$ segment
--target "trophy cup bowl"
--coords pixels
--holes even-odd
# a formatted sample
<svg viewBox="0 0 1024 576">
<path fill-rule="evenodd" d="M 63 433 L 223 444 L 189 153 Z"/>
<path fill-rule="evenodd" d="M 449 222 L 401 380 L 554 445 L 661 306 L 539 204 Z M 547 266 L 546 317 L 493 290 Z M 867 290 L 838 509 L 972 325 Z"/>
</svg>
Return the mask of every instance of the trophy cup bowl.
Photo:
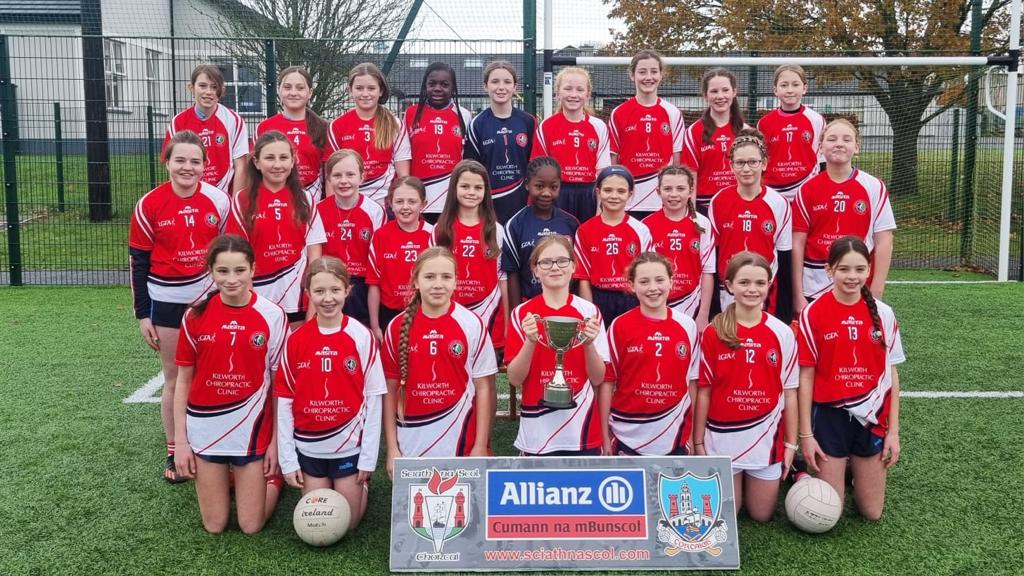
<svg viewBox="0 0 1024 576">
<path fill-rule="evenodd" d="M 563 368 L 564 353 L 573 347 L 582 338 L 582 331 L 583 321 L 577 318 L 558 316 L 550 316 L 541 319 L 545 329 L 547 345 L 555 351 L 556 356 L 555 371 L 550 381 L 546 383 L 541 404 L 544 408 L 559 409 L 573 408 L 576 406 L 571 389 L 565 380 Z"/>
</svg>

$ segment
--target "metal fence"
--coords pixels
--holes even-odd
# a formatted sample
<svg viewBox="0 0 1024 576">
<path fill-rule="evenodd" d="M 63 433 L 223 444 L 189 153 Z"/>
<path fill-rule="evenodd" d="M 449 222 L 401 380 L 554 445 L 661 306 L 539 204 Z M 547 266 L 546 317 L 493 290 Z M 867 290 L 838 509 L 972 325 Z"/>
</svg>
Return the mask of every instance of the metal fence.
<svg viewBox="0 0 1024 576">
<path fill-rule="evenodd" d="M 280 57 L 285 51 L 273 40 L 248 41 L 249 51 L 240 55 L 237 42 L 225 39 L 103 38 L 104 90 L 107 138 L 99 143 L 109 156 L 103 167 L 87 165 L 87 125 L 82 36 L 0 36 L 0 98 L 3 102 L 4 173 L 5 188 L 4 233 L 0 247 L 0 283 L 53 284 L 127 283 L 127 223 L 136 200 L 167 177 L 157 155 L 169 118 L 192 103 L 184 87 L 194 64 L 216 62 L 226 74 L 227 92 L 221 102 L 239 111 L 252 128 L 276 110 L 275 70 L 291 64 L 309 64 Z M 994 272 L 998 248 L 1000 178 L 1005 169 L 1018 175 L 1013 210 L 1010 277 L 1022 279 L 1022 188 L 1019 175 L 1024 173 L 1024 154 L 1016 155 L 1014 166 L 1003 166 L 1001 152 L 1002 123 L 981 106 L 971 122 L 961 101 L 935 102 L 926 114 L 935 114 L 917 136 L 917 168 L 909 183 L 899 174 L 911 167 L 894 165 L 892 121 L 857 81 L 812 81 L 805 102 L 828 117 L 843 116 L 856 120 L 865 139 L 857 165 L 887 182 L 904 182 L 892 195 L 897 224 L 894 266 L 932 269 L 958 267 Z M 389 105 L 398 113 L 417 99 L 423 71 L 433 61 L 449 62 L 457 72 L 462 105 L 476 112 L 488 105 L 481 78 L 482 68 L 493 59 L 507 59 L 523 70 L 523 41 L 417 41 L 409 40 L 389 70 L 389 83 L 394 95 Z M 775 106 L 769 67 L 736 67 L 741 104 L 750 123 Z M 624 68 L 592 68 L 594 113 L 604 116 L 634 92 Z M 699 70 L 676 69 L 663 82 L 660 93 L 684 110 L 687 123 L 694 122 L 705 105 L 698 88 Z M 384 66 L 390 42 L 380 42 L 378 51 L 339 55 L 330 63 L 343 74 L 356 63 L 370 61 Z M 317 101 L 322 115 L 331 119 L 350 106 L 341 88 Z M 97 207 L 97 191 L 109 188 L 109 203 Z M 536 88 L 541 75 L 539 65 L 531 77 Z M 97 183 L 95 174 L 110 174 Z M 965 72 L 979 77 L 981 69 Z"/>
</svg>

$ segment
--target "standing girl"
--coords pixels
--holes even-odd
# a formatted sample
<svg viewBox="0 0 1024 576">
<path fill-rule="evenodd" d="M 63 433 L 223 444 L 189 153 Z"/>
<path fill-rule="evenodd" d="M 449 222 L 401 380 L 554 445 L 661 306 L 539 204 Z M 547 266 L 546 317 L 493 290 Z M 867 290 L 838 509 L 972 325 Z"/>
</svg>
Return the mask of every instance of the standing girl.
<svg viewBox="0 0 1024 576">
<path fill-rule="evenodd" d="M 231 475 L 233 479 L 237 519 L 242 532 L 250 534 L 260 531 L 273 509 L 267 499 L 268 479 L 278 473 L 278 457 L 272 405 L 268 400 L 271 390 L 271 371 L 276 366 L 288 327 L 285 315 L 280 307 L 252 291 L 254 253 L 249 243 L 236 235 L 221 235 L 210 244 L 206 260 L 218 290 L 188 311 L 184 318 L 175 360 L 178 370 L 174 400 L 177 474 L 184 478 L 194 478 L 204 528 L 211 533 L 220 533 L 227 527 L 231 506 Z"/>
<path fill-rule="evenodd" d="M 540 240 L 532 252 L 530 264 L 542 287 L 542 293 L 515 308 L 512 313 L 505 355 L 510 359 L 507 370 L 509 384 L 521 389 L 522 402 L 519 429 L 515 445 L 525 455 L 571 456 L 599 454 L 601 449 L 601 428 L 595 390 L 604 380 L 609 357 L 606 336 L 600 312 L 592 303 L 570 294 L 569 287 L 577 263 L 569 239 L 560 235 L 551 235 Z M 554 374 L 556 354 L 548 342 L 543 319 L 551 316 L 572 318 L 582 323 L 581 333 L 572 347 L 564 353 L 564 376 L 575 404 L 572 408 L 551 408 L 541 405 L 545 387 Z"/>
<path fill-rule="evenodd" d="M 281 112 L 261 122 L 254 133 L 256 138 L 272 130 L 280 131 L 292 143 L 297 165 L 300 183 L 308 196 L 318 201 L 323 197 L 322 161 L 327 144 L 327 123 L 308 107 L 312 92 L 312 76 L 303 66 L 288 66 L 278 76 L 278 95 L 282 108 Z"/>
<path fill-rule="evenodd" d="M 609 118 L 611 162 L 625 166 L 636 179 L 636 192 L 626 209 L 640 219 L 661 207 L 657 184 L 659 170 L 671 164 L 678 164 L 683 147 L 684 122 L 682 114 L 677 107 L 658 96 L 658 88 L 663 77 L 664 69 L 661 55 L 652 50 L 641 50 L 632 58 L 629 68 L 629 76 L 635 87 L 635 96 L 615 108 Z"/>
<path fill-rule="evenodd" d="M 560 192 L 560 167 L 552 157 L 542 156 L 529 161 L 526 172 L 526 187 L 529 193 L 529 205 L 517 212 L 505 227 L 505 239 L 502 249 L 502 270 L 508 274 L 508 296 L 511 308 L 540 294 L 541 288 L 538 280 L 533 276 L 530 263 L 535 245 L 544 237 L 556 234 L 573 238 L 579 226 L 577 218 L 557 207 L 557 202 Z"/>
<path fill-rule="evenodd" d="M 771 283 L 771 268 L 763 256 L 750 252 L 742 252 L 732 256 L 725 275 L 726 286 L 737 298 L 714 318 L 701 337 L 701 366 L 694 417 L 694 448 L 697 455 L 729 456 L 732 460 L 735 501 L 746 509 L 751 518 L 758 522 L 770 521 L 775 510 L 782 474 L 791 466 L 797 447 L 797 351 L 793 330 L 786 324 L 762 311 Z"/>
<path fill-rule="evenodd" d="M 390 97 L 390 90 L 385 78 L 375 64 L 364 63 L 353 67 L 348 76 L 348 90 L 355 107 L 333 121 L 329 129 L 329 153 L 344 149 L 354 149 L 365 163 L 365 177 L 360 186 L 360 193 L 383 206 L 391 183 L 394 178 L 408 175 L 411 155 L 407 140 L 402 137 L 402 125 L 392 112 L 385 107 Z"/>
<path fill-rule="evenodd" d="M 801 450 L 811 470 L 831 485 L 843 502 L 847 460 L 852 468 L 854 499 L 862 516 L 870 520 L 880 520 L 884 506 L 887 470 L 896 464 L 900 457 L 899 378 L 895 366 L 905 361 L 898 325 L 891 308 L 874 298 L 866 283 L 870 273 L 870 257 L 866 244 L 858 238 L 847 235 L 834 242 L 829 251 L 826 271 L 834 283 L 832 289 L 804 308 L 800 316 L 799 385 Z"/>
<path fill-rule="evenodd" d="M 790 319 L 789 305 L 791 301 L 789 260 L 792 238 L 791 206 L 777 193 L 763 184 L 762 177 L 767 161 L 763 138 L 755 129 L 744 129 L 737 136 L 731 147 L 729 159 L 737 183 L 720 191 L 711 202 L 708 213 L 718 250 L 718 271 L 720 288 L 732 257 L 741 251 L 751 251 L 761 255 L 769 262 L 773 276 L 777 277 L 767 301 L 767 310 L 787 323 Z M 734 297 L 728 291 L 719 289 L 720 303 L 722 310 Z"/>
<path fill-rule="evenodd" d="M 840 237 L 849 235 L 859 237 L 868 248 L 872 262 L 872 275 L 867 282 L 874 298 L 882 298 L 892 258 L 893 232 L 896 226 L 886 187 L 879 179 L 853 167 L 852 160 L 859 150 L 860 136 L 856 126 L 844 119 L 837 119 L 828 124 L 822 134 L 822 147 L 826 160 L 826 170 L 810 180 L 800 189 L 794 202 L 793 257 L 794 306 L 797 313 L 810 301 L 825 294 L 833 285 L 824 268 L 830 245 Z"/>
<path fill-rule="evenodd" d="M 247 167 L 249 188 L 235 195 L 232 204 L 232 215 L 227 227 L 228 232 L 240 235 L 252 244 L 256 254 L 254 283 L 254 290 L 272 302 L 284 308 L 290 322 L 296 325 L 305 319 L 305 312 L 300 309 L 300 279 L 307 262 L 319 257 L 326 239 L 324 228 L 315 208 L 315 200 L 300 186 L 293 148 L 290 141 L 281 132 L 271 131 L 262 135 L 256 140 L 252 161 Z"/>
<path fill-rule="evenodd" d="M 360 185 L 364 172 L 362 159 L 356 151 L 345 149 L 333 153 L 328 159 L 325 166 L 328 185 L 328 197 L 317 205 L 317 212 L 322 220 L 327 240 L 322 253 L 341 259 L 346 266 L 348 293 L 344 301 L 344 314 L 361 322 L 365 326 L 369 326 L 368 296 L 366 278 L 368 273 L 370 247 L 373 234 L 387 222 L 384 208 L 359 192 Z"/>
<path fill-rule="evenodd" d="M 554 91 L 558 100 L 555 113 L 539 123 L 531 157 L 550 156 L 556 159 L 562 170 L 562 184 L 558 202 L 559 207 L 576 217 L 581 222 L 585 222 L 597 213 L 597 205 L 594 195 L 594 184 L 597 172 L 611 164 L 608 128 L 602 120 L 593 116 L 588 104 L 592 90 L 590 74 L 584 68 L 568 67 L 562 69 L 555 78 Z"/>
<path fill-rule="evenodd" d="M 594 303 L 601 312 L 606 326 L 616 317 L 638 305 L 638 300 L 631 290 L 626 275 L 627 267 L 638 254 L 650 250 L 652 239 L 648 228 L 626 212 L 625 208 L 634 190 L 634 182 L 630 173 L 623 166 L 613 165 L 601 170 L 596 182 L 596 193 L 600 208 L 597 216 L 581 224 L 575 236 L 575 251 L 580 263 L 573 276 L 580 281 L 578 290 L 581 297 Z"/>
<path fill-rule="evenodd" d="M 490 107 L 473 118 L 469 125 L 466 152 L 466 157 L 478 161 L 485 166 L 493 196 L 498 222 L 504 225 L 517 212 L 526 205 L 527 195 L 525 176 L 537 123 L 536 118 L 527 112 L 513 107 L 513 99 L 516 95 L 517 75 L 514 66 L 506 61 L 496 61 L 489 64 L 483 71 L 484 86 L 490 100 Z"/>
<path fill-rule="evenodd" d="M 643 252 L 629 266 L 627 276 L 641 304 L 613 321 L 608 333 L 613 379 L 609 378 L 601 385 L 600 400 L 603 430 L 603 450 L 605 454 L 644 455 L 685 455 L 691 453 L 690 435 L 692 429 L 691 406 L 695 393 L 698 365 L 698 329 L 692 318 L 669 307 L 668 300 L 673 281 L 672 265 L 667 258 L 654 252 Z"/>
<path fill-rule="evenodd" d="M 225 93 L 225 81 L 219 67 L 209 64 L 201 64 L 194 68 L 187 86 L 194 99 L 194 105 L 173 117 L 169 123 L 162 148 L 165 152 L 172 136 L 182 131 L 190 131 L 198 135 L 206 151 L 206 161 L 202 180 L 219 188 L 230 195 L 246 187 L 246 156 L 248 152 L 249 136 L 244 120 L 237 112 L 218 103 Z"/>
<path fill-rule="evenodd" d="M 714 289 L 715 253 L 714 238 L 708 218 L 696 211 L 694 201 L 695 174 L 686 166 L 667 166 L 658 173 L 657 188 L 663 208 L 641 221 L 650 229 L 652 237 L 652 250 L 669 258 L 674 272 L 672 278 L 672 288 L 668 305 L 680 313 L 696 319 L 698 329 L 702 330 L 708 324 L 710 307 Z"/>
<path fill-rule="evenodd" d="M 173 403 L 177 369 L 174 359 L 182 318 L 188 306 L 206 294 L 212 287 L 209 269 L 205 262 L 206 248 L 215 237 L 223 231 L 231 201 L 223 191 L 201 180 L 206 154 L 200 138 L 192 131 L 180 131 L 171 138 L 164 150 L 163 158 L 171 179 L 144 195 L 137 203 L 130 222 L 129 247 L 134 308 L 145 343 L 160 354 L 164 383 L 161 399 L 161 414 L 167 445 L 167 456 L 163 478 L 172 483 L 180 481 L 174 469 L 175 440 Z"/>
<path fill-rule="evenodd" d="M 426 192 L 424 185 L 418 178 L 407 176 L 395 178 L 391 186 L 387 201 L 396 218 L 388 222 L 372 235 L 369 253 L 369 267 L 367 271 L 368 305 L 371 330 L 380 342 L 383 338 L 383 332 L 394 318 L 403 311 L 412 298 L 415 291 L 410 282 L 414 265 L 420 253 L 433 245 L 433 226 L 420 217 L 425 204 Z"/>
<path fill-rule="evenodd" d="M 485 326 L 477 315 L 451 300 L 456 284 L 456 259 L 445 247 L 431 247 L 419 255 L 413 269 L 412 283 L 416 291 L 406 310 L 388 325 L 383 346 L 383 365 L 388 387 L 383 419 L 388 452 L 387 463 L 389 475 L 393 474 L 394 459 L 401 456 L 422 457 L 487 456 L 493 410 L 491 384 L 497 368 L 492 346 Z"/>
<path fill-rule="evenodd" d="M 429 221 L 435 222 L 444 205 L 450 177 L 454 167 L 462 160 L 466 132 L 472 118 L 471 113 L 459 105 L 457 84 L 454 70 L 447 63 L 435 62 L 426 69 L 421 86 L 418 102 L 407 109 L 405 113 L 403 137 L 407 140 L 404 144 L 411 152 L 410 174 L 423 181 L 427 190 L 426 206 L 423 211 Z"/>
<path fill-rule="evenodd" d="M 737 78 L 732 72 L 723 68 L 714 68 L 705 72 L 701 79 L 701 91 L 708 105 L 701 118 L 686 129 L 682 157 L 682 163 L 693 169 L 697 174 L 696 197 L 696 206 L 701 213 L 706 214 L 712 197 L 720 190 L 736 183 L 735 176 L 730 167 L 729 157 L 734 137 L 746 126 L 737 98 Z"/>
<path fill-rule="evenodd" d="M 311 263 L 305 275 L 304 284 L 317 315 L 288 336 L 275 382 L 280 467 L 288 484 L 301 489 L 303 494 L 319 488 L 332 488 L 345 497 L 352 512 L 349 529 L 357 527 L 366 509 L 370 475 L 376 466 L 380 441 L 381 399 L 387 390 L 381 365 L 377 341 L 366 327 L 342 313 L 342 308 L 349 288 L 348 275 L 343 262 L 327 255 Z"/>
<path fill-rule="evenodd" d="M 764 177 L 766 185 L 776 190 L 791 203 L 800 187 L 818 172 L 821 160 L 819 151 L 820 139 L 826 121 L 822 116 L 801 102 L 807 90 L 806 74 L 800 65 L 788 64 L 776 68 L 773 78 L 774 93 L 779 101 L 779 107 L 763 116 L 758 122 L 757 129 L 765 135 L 769 162 Z"/>
</svg>

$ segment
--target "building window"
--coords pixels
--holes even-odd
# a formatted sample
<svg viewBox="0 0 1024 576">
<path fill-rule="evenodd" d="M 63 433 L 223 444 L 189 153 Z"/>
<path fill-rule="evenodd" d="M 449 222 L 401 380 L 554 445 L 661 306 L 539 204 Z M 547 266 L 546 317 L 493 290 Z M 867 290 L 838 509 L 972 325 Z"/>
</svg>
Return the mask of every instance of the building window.
<svg viewBox="0 0 1024 576">
<path fill-rule="evenodd" d="M 263 89 L 258 74 L 249 68 L 234 61 L 221 61 L 217 63 L 225 79 L 225 93 L 219 102 L 241 114 L 264 114 Z"/>
<path fill-rule="evenodd" d="M 113 40 L 103 39 L 105 83 L 105 96 L 108 109 L 124 109 L 125 100 L 123 91 L 126 83 L 126 70 L 124 56 L 124 44 Z"/>
<path fill-rule="evenodd" d="M 161 96 L 161 71 L 160 52 L 147 49 L 145 52 L 145 76 L 147 88 L 147 101 L 148 105 L 152 106 L 154 111 L 162 111 L 165 105 Z"/>
</svg>

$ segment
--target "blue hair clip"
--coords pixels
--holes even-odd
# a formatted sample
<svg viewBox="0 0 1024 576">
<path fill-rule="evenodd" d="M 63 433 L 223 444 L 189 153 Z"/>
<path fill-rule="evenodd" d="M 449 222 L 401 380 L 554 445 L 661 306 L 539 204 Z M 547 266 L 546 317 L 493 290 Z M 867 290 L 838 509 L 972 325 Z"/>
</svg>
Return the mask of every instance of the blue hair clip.
<svg viewBox="0 0 1024 576">
<path fill-rule="evenodd" d="M 627 182 L 629 189 L 633 190 L 635 186 L 635 182 L 633 176 L 628 169 L 621 165 L 611 165 L 602 169 L 597 176 L 596 185 L 599 187 L 603 180 L 611 176 L 619 176 L 624 178 Z"/>
</svg>

